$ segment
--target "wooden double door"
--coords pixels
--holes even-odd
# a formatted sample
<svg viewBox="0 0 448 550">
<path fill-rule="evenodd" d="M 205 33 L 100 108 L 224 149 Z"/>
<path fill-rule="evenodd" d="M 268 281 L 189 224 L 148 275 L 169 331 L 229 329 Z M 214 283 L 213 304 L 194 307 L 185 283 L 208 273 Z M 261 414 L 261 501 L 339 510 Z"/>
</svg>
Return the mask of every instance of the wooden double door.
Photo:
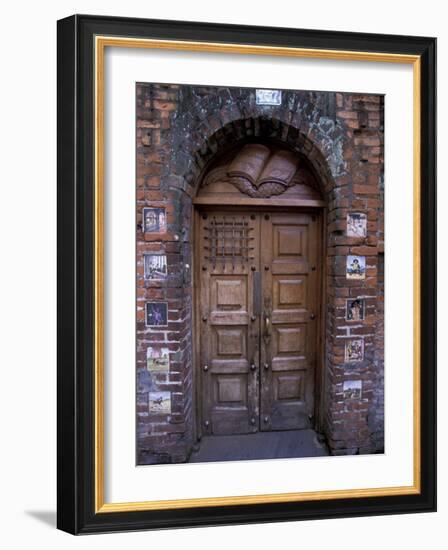
<svg viewBox="0 0 448 550">
<path fill-rule="evenodd" d="M 200 213 L 199 233 L 198 300 L 200 334 L 198 411 L 203 434 L 239 434 L 270 430 L 287 430 L 311 427 L 314 414 L 315 371 L 317 358 L 318 294 L 320 257 L 320 228 L 319 215 L 301 212 L 252 212 L 209 210 Z"/>
</svg>

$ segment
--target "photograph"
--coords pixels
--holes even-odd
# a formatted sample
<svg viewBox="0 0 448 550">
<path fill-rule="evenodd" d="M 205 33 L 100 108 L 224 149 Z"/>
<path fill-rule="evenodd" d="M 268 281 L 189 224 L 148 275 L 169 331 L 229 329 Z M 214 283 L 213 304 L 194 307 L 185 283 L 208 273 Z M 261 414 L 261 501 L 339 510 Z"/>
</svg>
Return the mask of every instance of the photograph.
<svg viewBox="0 0 448 550">
<path fill-rule="evenodd" d="M 383 157 L 384 97 L 380 94 L 307 90 L 240 88 L 149 82 L 136 83 L 136 212 L 144 221 L 144 232 L 136 231 L 136 266 L 144 265 L 144 273 L 138 270 L 136 314 L 137 376 L 150 376 L 150 381 L 137 386 L 137 466 L 165 463 L 211 462 L 384 453 L 383 368 L 383 295 L 384 229 L 383 225 L 384 163 Z M 341 427 L 326 420 L 337 405 L 326 370 L 344 374 L 345 365 L 364 362 L 364 341 L 369 343 L 368 361 L 361 369 L 372 385 L 371 402 L 354 424 L 348 414 Z M 354 322 L 365 323 L 365 298 L 346 298 L 344 316 L 336 316 L 336 296 L 350 295 L 354 280 L 358 282 L 357 293 L 368 295 L 374 320 L 364 330 L 363 339 L 351 339 L 339 353 L 341 331 L 350 334 Z M 172 396 L 170 412 L 150 397 L 157 390 L 167 391 L 167 383 Z M 366 256 L 358 254 L 358 248 L 368 249 L 372 275 L 366 282 Z M 170 254 L 173 278 L 167 279 L 166 253 Z M 322 275 L 326 261 L 330 267 L 325 285 Z M 171 355 L 162 354 L 166 343 L 171 343 Z M 322 352 L 319 343 L 324 338 L 328 352 Z M 348 186 L 350 201 L 340 191 Z M 367 232 L 367 219 L 377 220 Z M 167 327 L 167 309 L 174 320 Z M 141 306 L 144 301 L 147 313 L 143 319 Z M 323 215 L 323 208 L 330 209 L 326 220 Z M 324 316 L 325 307 L 335 313 Z M 345 234 L 336 234 L 342 226 Z M 162 241 L 159 233 L 167 231 Z"/>
<path fill-rule="evenodd" d="M 354 299 L 350 299 L 346 300 L 346 315 L 345 317 L 347 321 L 364 321 L 365 317 L 365 299 L 359 298 Z"/>
<path fill-rule="evenodd" d="M 154 372 L 164 372 L 169 371 L 170 363 L 169 352 L 169 348 L 147 347 L 147 370 Z"/>
<path fill-rule="evenodd" d="M 153 413 L 160 414 L 169 414 L 171 411 L 171 396 L 170 392 L 165 391 L 163 392 L 149 392 L 149 411 Z"/>
<path fill-rule="evenodd" d="M 167 276 L 167 262 L 166 255 L 162 254 L 144 254 L 144 269 L 145 279 L 152 280 L 166 280 Z"/>
<path fill-rule="evenodd" d="M 243 25 L 184 14 L 174 19 L 135 11 L 126 15 L 70 15 L 57 21 L 57 134 L 58 278 L 57 527 L 73 535 L 283 521 L 285 526 L 302 520 L 426 512 L 436 509 L 436 109 L 436 40 L 426 22 L 403 33 L 392 21 L 399 9 L 370 9 L 366 33 L 359 32 L 359 10 L 334 9 L 335 25 L 328 19 L 323 31 L 307 20 L 290 28 L 281 9 L 247 11 Z M 43 194 L 32 207 L 54 205 Z M 270 28 L 259 17 L 271 17 Z"/>
<path fill-rule="evenodd" d="M 166 302 L 146 302 L 146 326 L 151 327 L 168 326 L 168 320 L 167 322 L 168 315 L 167 311 L 168 305 Z"/>
<path fill-rule="evenodd" d="M 148 207 L 143 209 L 143 225 L 145 233 L 161 233 L 166 231 L 166 212 L 164 208 L 152 208 Z"/>
<path fill-rule="evenodd" d="M 366 214 L 362 213 L 349 213 L 347 216 L 347 236 L 352 237 L 366 237 L 367 233 L 367 218 Z"/>
<path fill-rule="evenodd" d="M 343 396 L 344 400 L 357 399 L 361 399 L 362 395 L 362 380 L 348 380 L 343 382 Z"/>
<path fill-rule="evenodd" d="M 364 359 L 364 339 L 354 339 L 346 342 L 345 345 L 345 360 L 348 362 L 362 362 Z"/>
</svg>

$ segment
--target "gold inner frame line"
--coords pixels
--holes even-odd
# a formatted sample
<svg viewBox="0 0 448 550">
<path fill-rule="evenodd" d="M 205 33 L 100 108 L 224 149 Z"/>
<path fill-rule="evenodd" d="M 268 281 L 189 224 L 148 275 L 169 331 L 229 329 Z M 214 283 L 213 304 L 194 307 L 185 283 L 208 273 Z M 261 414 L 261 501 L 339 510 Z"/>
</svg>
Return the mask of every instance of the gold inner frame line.
<svg viewBox="0 0 448 550">
<path fill-rule="evenodd" d="M 95 289 L 95 344 L 94 365 L 95 375 L 94 404 L 95 424 L 94 428 L 95 446 L 94 474 L 95 480 L 95 513 L 103 513 L 188 508 L 214 506 L 308 501 L 337 499 L 419 494 L 421 489 L 421 466 L 420 447 L 421 437 L 420 414 L 420 317 L 421 313 L 420 296 L 420 251 L 421 243 L 420 188 L 421 145 L 420 141 L 421 113 L 421 61 L 420 56 L 399 54 L 253 45 L 118 37 L 114 36 L 96 36 L 94 44 L 95 64 L 95 215 L 94 225 L 95 229 Z M 284 493 L 152 501 L 109 503 L 104 502 L 104 85 L 104 56 L 106 47 L 139 48 L 216 53 L 226 53 L 336 60 L 380 62 L 412 64 L 413 68 L 413 258 L 414 337 L 413 358 L 413 484 L 408 486 Z"/>
</svg>

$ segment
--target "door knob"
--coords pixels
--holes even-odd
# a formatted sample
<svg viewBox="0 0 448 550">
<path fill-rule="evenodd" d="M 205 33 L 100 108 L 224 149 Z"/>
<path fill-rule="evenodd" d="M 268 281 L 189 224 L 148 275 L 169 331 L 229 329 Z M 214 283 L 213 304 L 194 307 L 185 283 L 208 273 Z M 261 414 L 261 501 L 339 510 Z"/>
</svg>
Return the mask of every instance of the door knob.
<svg viewBox="0 0 448 550">
<path fill-rule="evenodd" d="M 310 319 L 313 320 L 316 318 L 315 314 L 313 313 L 310 315 Z"/>
<path fill-rule="evenodd" d="M 265 370 L 269 370 L 269 364 L 268 363 L 264 363 L 264 368 Z"/>
<path fill-rule="evenodd" d="M 253 362 L 250 367 L 251 370 L 254 371 L 256 370 L 256 366 Z"/>
</svg>

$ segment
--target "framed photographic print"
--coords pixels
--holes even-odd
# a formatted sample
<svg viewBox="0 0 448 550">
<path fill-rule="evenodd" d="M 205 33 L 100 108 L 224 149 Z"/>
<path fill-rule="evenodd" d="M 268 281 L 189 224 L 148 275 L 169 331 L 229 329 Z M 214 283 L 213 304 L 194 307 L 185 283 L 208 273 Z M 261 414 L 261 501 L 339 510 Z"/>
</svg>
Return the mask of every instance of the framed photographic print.
<svg viewBox="0 0 448 550">
<path fill-rule="evenodd" d="M 58 527 L 73 534 L 145 529 L 435 511 L 435 222 L 435 39 L 427 38 L 74 15 L 58 22 L 58 253 L 59 257 L 58 386 Z"/>
</svg>

